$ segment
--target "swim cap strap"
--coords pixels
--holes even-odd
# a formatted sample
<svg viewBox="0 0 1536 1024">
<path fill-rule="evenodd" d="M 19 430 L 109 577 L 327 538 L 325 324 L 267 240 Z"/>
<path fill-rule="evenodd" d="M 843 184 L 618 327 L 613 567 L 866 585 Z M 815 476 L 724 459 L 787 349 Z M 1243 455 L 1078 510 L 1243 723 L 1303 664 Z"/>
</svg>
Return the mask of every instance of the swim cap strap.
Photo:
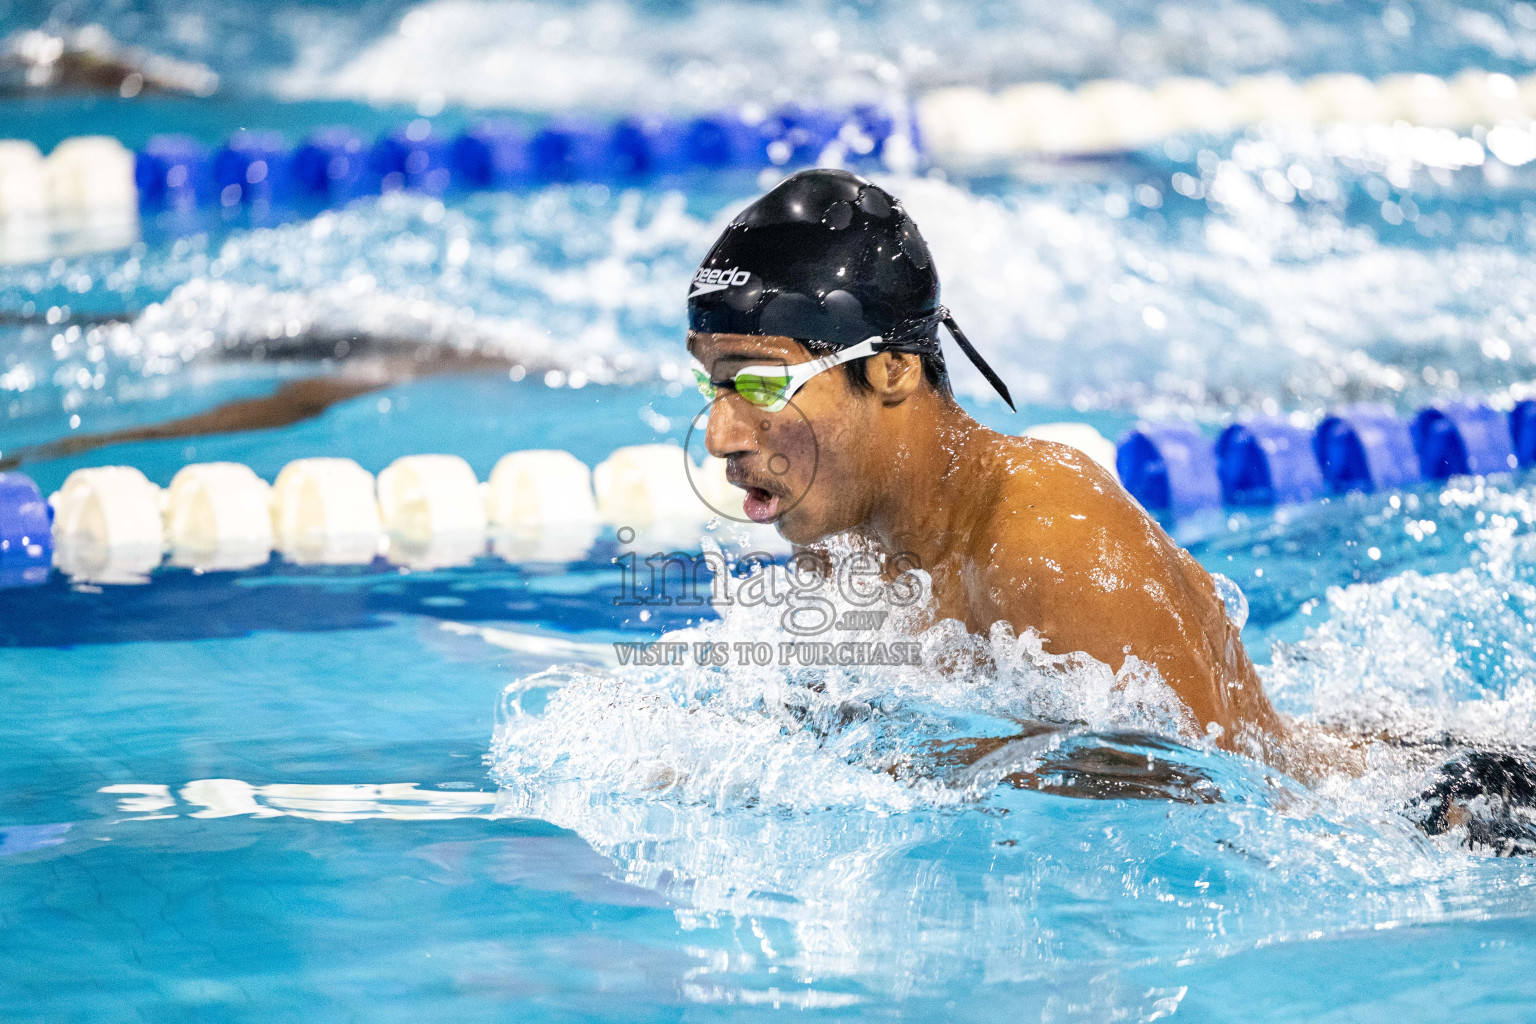
<svg viewBox="0 0 1536 1024">
<path fill-rule="evenodd" d="M 1009 406 L 1012 411 L 1017 411 L 1006 385 L 969 341 L 945 308 L 940 307 L 944 315 L 942 322 L 957 343 L 973 364 L 994 388 Z"/>
<path fill-rule="evenodd" d="M 970 342 L 955 322 L 947 307 L 940 305 L 935 311 L 925 316 L 907 321 L 874 346 L 879 351 L 904 352 L 918 354 L 937 354 L 941 347 L 936 332 L 937 325 L 942 323 L 967 356 L 1013 411 L 1017 411 L 1006 385 Z"/>
</svg>

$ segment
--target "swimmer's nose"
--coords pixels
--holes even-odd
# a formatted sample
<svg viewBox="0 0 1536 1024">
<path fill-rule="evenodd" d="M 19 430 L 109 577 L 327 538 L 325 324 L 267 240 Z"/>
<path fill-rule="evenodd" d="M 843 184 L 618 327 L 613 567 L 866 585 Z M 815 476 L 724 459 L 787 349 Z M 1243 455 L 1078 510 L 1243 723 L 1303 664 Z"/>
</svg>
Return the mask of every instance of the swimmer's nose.
<svg viewBox="0 0 1536 1024">
<path fill-rule="evenodd" d="M 705 447 L 711 455 L 724 459 L 757 452 L 758 438 L 754 420 L 762 418 L 762 413 L 733 392 L 726 392 L 716 399 L 710 410 L 705 433 Z"/>
</svg>

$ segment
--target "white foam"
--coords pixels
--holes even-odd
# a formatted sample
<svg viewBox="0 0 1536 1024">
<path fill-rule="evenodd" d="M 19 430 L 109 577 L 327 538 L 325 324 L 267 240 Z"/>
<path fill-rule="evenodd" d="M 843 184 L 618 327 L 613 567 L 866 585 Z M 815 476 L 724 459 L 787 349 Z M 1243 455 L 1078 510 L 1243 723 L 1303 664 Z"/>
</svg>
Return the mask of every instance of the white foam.
<svg viewBox="0 0 1536 1024">
<path fill-rule="evenodd" d="M 1355 723 L 1364 730 L 1411 737 L 1451 735 L 1468 741 L 1498 745 L 1536 745 L 1536 590 L 1531 571 L 1536 564 L 1536 536 L 1516 533 L 1518 523 L 1530 521 L 1536 505 L 1530 488 L 1518 487 L 1507 491 L 1481 490 L 1473 500 L 1490 524 L 1474 534 L 1480 547 L 1470 567 L 1428 575 L 1412 570 L 1382 581 L 1328 590 L 1324 621 L 1300 641 L 1275 645 L 1272 665 L 1263 670 L 1267 688 L 1283 703 L 1317 718 Z"/>
<path fill-rule="evenodd" d="M 1212 147 L 1165 183 L 1075 182 L 995 197 L 929 178 L 882 178 L 916 216 L 940 267 L 947 306 L 1024 402 L 1127 408 L 1157 415 L 1243 408 L 1314 413 L 1331 403 L 1362 398 L 1402 404 L 1465 391 L 1494 392 L 1536 375 L 1536 334 L 1526 313 L 1532 286 L 1503 207 L 1486 214 L 1435 205 L 1466 176 L 1503 173 L 1536 149 L 1536 135 L 1508 124 L 1484 140 L 1424 127 L 1267 128 Z M 319 349 L 362 343 L 408 351 L 435 346 L 501 355 L 562 386 L 674 374 L 681 359 L 686 281 L 723 220 L 749 198 L 727 200 L 713 223 L 687 213 L 680 195 L 617 194 L 595 187 L 476 197 L 450 210 L 421 197 L 397 196 L 323 216 L 308 224 L 236 234 L 215 253 L 190 257 L 157 273 L 199 272 L 125 328 L 94 328 L 8 367 L 5 386 L 12 390 L 59 389 L 70 402 L 100 401 L 98 367 L 89 353 L 100 346 L 138 372 L 163 373 L 226 350 L 279 353 L 301 342 Z M 1363 187 L 1381 193 L 1383 210 L 1430 241 L 1383 242 L 1350 201 Z M 991 389 L 951 347 L 947 359 L 962 395 L 987 396 Z M 1128 213 L 1144 202 L 1186 208 L 1175 227 Z M 33 292 L 57 285 L 45 268 L 6 276 Z M 1208 207 L 1190 210 L 1180 188 Z"/>
<path fill-rule="evenodd" d="M 1136 407 L 1153 414 L 1187 414 L 1201 408 L 1320 411 L 1330 402 L 1366 398 L 1404 404 L 1457 389 L 1490 392 L 1536 374 L 1536 336 L 1524 318 L 1532 287 L 1521 258 L 1505 244 L 1470 239 L 1430 245 L 1388 244 L 1344 217 L 1345 196 L 1361 177 L 1473 166 L 1484 160 L 1483 148 L 1465 135 L 1408 128 L 1272 129 L 1236 143 L 1201 172 L 1179 179 L 1204 196 L 1212 209 L 1175 241 L 1122 214 L 1138 195 L 1087 189 L 1076 201 L 1063 194 L 990 198 L 930 178 L 886 181 L 921 226 L 943 274 L 945 303 L 1023 401 Z M 951 355 L 947 362 L 961 392 L 984 396 L 989 388 L 964 360 Z M 1478 303 L 1468 304 L 1461 281 L 1478 280 Z M 1158 203 L 1177 199 L 1170 189 L 1151 196 Z M 1290 174 L 1308 187 L 1303 196 L 1285 175 Z"/>
<path fill-rule="evenodd" d="M 428 346 L 502 357 L 570 385 L 632 377 L 649 369 L 652 361 L 627 337 L 672 335 L 704 224 L 687 215 L 680 195 L 613 197 L 604 186 L 587 189 L 554 189 L 526 196 L 493 195 L 468 203 L 469 210 L 448 210 L 438 201 L 399 194 L 325 214 L 309 222 L 236 234 L 224 244 L 213 262 L 216 275 L 194 277 L 145 310 L 131 327 L 132 350 L 152 370 L 169 371 L 205 353 L 229 350 L 276 354 L 299 343 L 345 353 L 359 340 L 399 352 Z"/>
<path fill-rule="evenodd" d="M 887 772 L 961 719 L 988 716 L 996 723 L 1029 719 L 1087 723 L 1103 729 L 1139 728 L 1198 741 L 1198 729 L 1153 670 L 1131 658 L 1119 674 L 1083 655 L 1050 656 L 1034 633 L 1017 638 L 1003 625 L 988 638 L 971 637 L 952 621 L 921 632 L 926 576 L 917 572 L 888 587 L 877 600 L 852 600 L 831 582 L 816 582 L 772 566 L 754 577 L 780 603 L 755 603 L 745 582 L 732 592 L 732 603 L 713 602 L 722 619 L 664 636 L 661 641 L 690 644 L 685 664 L 658 668 L 621 667 L 611 672 L 558 669 L 509 686 L 493 746 L 499 779 L 512 789 L 575 786 L 585 800 L 604 794 L 639 796 L 663 792 L 685 803 L 801 809 L 839 805 L 899 809 L 975 800 L 977 790 L 954 792 L 934 782 L 900 781 Z M 911 642 L 921 646 L 921 666 L 806 667 L 778 645 L 798 638 L 785 623 L 839 622 L 844 612 L 873 609 L 888 613 L 879 629 L 842 633 L 829 629 L 801 639 L 812 641 Z M 728 666 L 698 667 L 691 644 L 760 643 L 773 648 L 772 664 L 742 663 L 734 646 Z M 542 694 L 556 688 L 536 714 L 523 710 L 528 693 Z"/>
<path fill-rule="evenodd" d="M 1291 50 L 1289 24 L 1261 6 L 1230 2 L 1210 11 L 1151 14 L 1141 10 L 1108 11 L 1086 0 L 1028 0 L 1002 17 L 988 5 L 944 7 L 904 0 L 853 19 L 830 0 L 801 0 L 775 5 L 769 17 L 751 3 L 727 2 L 671 8 L 598 0 L 570 5 L 544 0 L 429 0 L 406 10 L 382 35 L 360 43 L 353 31 L 320 31 L 312 14 L 292 24 L 297 63 L 276 73 L 272 86 L 283 95 L 346 97 L 374 102 L 447 103 L 543 110 L 696 109 L 813 98 L 833 104 L 884 98 L 903 86 L 916 93 L 939 86 L 1045 79 L 1084 79 L 1114 74 L 1145 81 L 1174 75 L 1223 74 L 1267 66 Z M 1332 25 L 1312 26 L 1309 37 L 1355 41 Z"/>
<path fill-rule="evenodd" d="M 784 970 L 799 980 L 858 974 L 877 988 L 890 983 L 891 958 L 901 957 L 901 984 L 920 991 L 979 963 L 997 977 L 1036 981 L 1054 970 L 1058 936 L 1074 927 L 1058 911 L 1090 897 L 1113 914 L 1135 915 L 1154 898 L 1184 920 L 1179 949 L 1226 953 L 1254 944 L 1446 917 L 1448 901 L 1497 900 L 1503 883 L 1449 843 L 1433 844 L 1396 812 L 1420 775 L 1381 773 L 1313 795 L 1237 758 L 1202 750 L 1191 723 L 1155 674 L 1132 662 L 1119 675 L 1083 656 L 1052 657 L 1034 635 L 969 637 L 952 622 L 923 631 L 921 613 L 889 593 L 874 606 L 894 613 L 878 637 L 917 636 L 926 667 L 865 669 L 731 665 L 713 668 L 676 667 L 559 668 L 518 681 L 506 690 L 492 748 L 500 815 L 533 816 L 571 829 L 615 863 L 614 877 L 671 895 L 684 927 L 738 921 L 744 933 L 775 936 Z M 1122 802 L 1067 804 L 998 784 L 1006 773 L 1028 768 L 1060 741 L 1049 735 L 1002 761 L 987 758 L 943 781 L 911 768 L 929 762 L 935 740 L 1010 734 L 1024 720 L 1076 722 L 1094 731 L 1140 730 L 1179 739 L 1222 789 L 1224 802 L 1204 808 Z M 685 643 L 778 643 L 786 639 L 780 608 L 725 606 L 722 620 L 663 638 Z M 1183 876 L 1205 878 L 1213 843 L 1265 868 L 1220 887 L 1189 886 Z M 1221 924 L 1239 919 L 1257 923 L 1237 937 Z M 826 590 L 838 612 L 847 605 Z"/>
</svg>

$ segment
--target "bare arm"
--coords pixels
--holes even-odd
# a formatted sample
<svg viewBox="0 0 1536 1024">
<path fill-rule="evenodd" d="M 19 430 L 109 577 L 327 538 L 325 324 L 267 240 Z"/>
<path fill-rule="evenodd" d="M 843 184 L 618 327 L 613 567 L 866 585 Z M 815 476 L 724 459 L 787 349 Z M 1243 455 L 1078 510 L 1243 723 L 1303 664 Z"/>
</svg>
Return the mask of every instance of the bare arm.
<svg viewBox="0 0 1536 1024">
<path fill-rule="evenodd" d="M 1118 670 L 1128 654 L 1152 664 L 1204 727 L 1213 723 L 1222 729 L 1222 744 L 1230 746 L 1243 725 L 1274 732 L 1280 725 L 1206 571 L 1168 537 L 1102 468 L 1058 445 L 1042 451 L 1036 441 L 1026 471 L 1010 474 L 999 498 L 976 563 L 985 566 L 978 619 L 1007 620 L 1017 629 L 1036 628 L 1053 654 L 1082 651 Z"/>
</svg>

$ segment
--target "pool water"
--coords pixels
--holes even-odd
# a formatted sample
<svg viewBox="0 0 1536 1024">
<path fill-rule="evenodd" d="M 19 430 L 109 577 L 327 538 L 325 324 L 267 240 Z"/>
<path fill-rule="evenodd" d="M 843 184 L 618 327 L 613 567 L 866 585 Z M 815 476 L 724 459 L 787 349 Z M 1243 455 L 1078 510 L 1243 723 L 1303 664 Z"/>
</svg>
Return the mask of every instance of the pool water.
<svg viewBox="0 0 1536 1024">
<path fill-rule="evenodd" d="M 1192 736 L 1158 683 L 1044 655 L 1032 638 L 921 635 L 925 665 L 988 662 L 990 669 L 616 666 L 614 640 L 777 645 L 785 634 L 771 610 L 624 605 L 612 531 L 573 564 L 481 560 L 451 570 L 270 564 L 234 574 L 164 567 L 139 587 L 66 580 L 0 595 L 0 1017 L 9 1020 L 690 1020 L 800 1012 L 819 1018 L 1086 1021 L 1510 1021 L 1536 1016 L 1536 868 L 1419 831 L 1406 812 L 1437 759 L 1378 743 L 1365 776 L 1304 784 Z M 134 247 L 0 269 L 0 449 L 49 492 L 82 465 L 133 464 L 162 486 L 188 462 L 239 460 L 269 480 L 292 458 L 339 454 L 375 472 L 403 454 L 454 452 L 484 477 L 505 452 L 556 446 L 594 465 L 619 445 L 683 439 L 703 400 L 681 385 L 684 284 L 723 220 L 768 181 L 728 176 L 433 199 L 401 194 L 332 211 L 146 220 Z M 1229 138 L 1182 138 L 1114 160 L 1028 167 L 1015 178 L 883 174 L 925 230 L 958 321 L 1024 400 L 1013 415 L 967 367 L 955 366 L 961 401 L 998 430 L 1073 418 L 1114 436 L 1141 415 L 1315 414 L 1345 400 L 1414 404 L 1470 391 L 1499 402 L 1527 395 L 1536 373 L 1536 163 L 1504 162 L 1495 139 L 1390 129 L 1259 129 Z M 694 96 L 816 95 L 1123 74 L 1528 69 L 1536 23 L 1526 3 L 1361 6 L 1045 4 L 743 5 L 491 3 L 252 5 L 183 1 L 76 15 L 39 4 L 0 6 L 0 29 L 99 19 L 124 38 L 214 66 L 231 88 L 212 102 L 62 98 L 8 102 L 4 133 L 39 141 L 106 129 L 133 145 L 152 133 L 349 123 L 366 132 L 426 112 L 451 129 L 487 106 L 692 105 Z M 1434 742 L 1536 746 L 1536 479 L 1513 475 L 1168 525 L 1205 566 L 1238 582 L 1251 609 L 1243 637 L 1278 707 L 1302 718 Z M 146 426 L 346 367 L 323 350 L 342 338 L 376 350 L 473 349 L 520 366 L 405 380 L 278 429 L 109 445 L 58 459 L 28 451 L 61 437 Z M 1020 763 L 1078 756 L 1159 766 L 1175 799 L 1083 799 L 1009 783 Z M 1019 719 L 1058 727 L 970 766 L 945 759 L 946 744 L 1007 734 Z M 524 77 L 465 73 L 453 56 L 471 45 L 480 62 L 542 60 Z M 743 12 L 773 14 L 763 40 L 741 28 Z M 748 551 L 726 525 L 709 542 Z"/>
</svg>

